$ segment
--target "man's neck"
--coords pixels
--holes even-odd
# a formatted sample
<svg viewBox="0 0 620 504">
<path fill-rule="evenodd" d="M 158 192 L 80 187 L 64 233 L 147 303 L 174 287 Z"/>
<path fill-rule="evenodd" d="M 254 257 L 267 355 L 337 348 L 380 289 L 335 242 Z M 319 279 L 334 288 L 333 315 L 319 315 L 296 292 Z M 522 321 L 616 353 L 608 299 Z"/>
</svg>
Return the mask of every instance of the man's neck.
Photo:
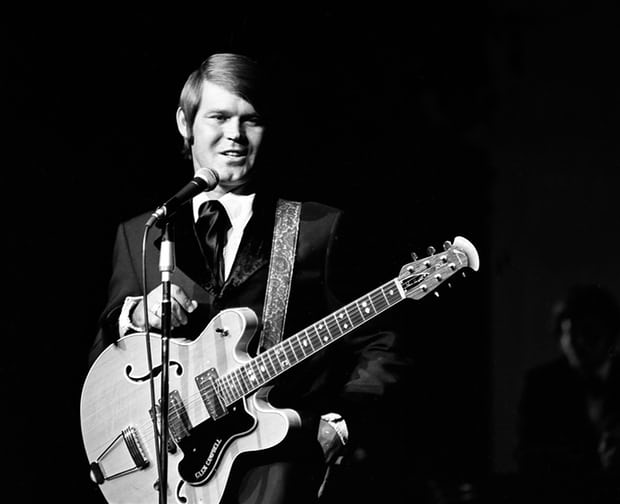
<svg viewBox="0 0 620 504">
<path fill-rule="evenodd" d="M 257 187 L 258 184 L 253 180 L 249 180 L 241 185 L 228 186 L 224 184 L 220 184 L 208 193 L 211 199 L 218 199 L 228 193 L 239 195 L 247 195 L 256 193 Z"/>
</svg>

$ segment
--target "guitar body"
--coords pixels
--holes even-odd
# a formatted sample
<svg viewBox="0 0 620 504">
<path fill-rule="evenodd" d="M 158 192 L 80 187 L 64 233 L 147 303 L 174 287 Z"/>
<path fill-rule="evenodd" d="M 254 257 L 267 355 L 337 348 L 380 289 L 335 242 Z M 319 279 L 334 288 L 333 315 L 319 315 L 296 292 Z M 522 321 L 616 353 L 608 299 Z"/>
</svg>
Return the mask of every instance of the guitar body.
<svg viewBox="0 0 620 504">
<path fill-rule="evenodd" d="M 296 411 L 274 408 L 267 401 L 268 388 L 263 388 L 230 404 L 216 414 L 210 414 L 207 402 L 214 399 L 197 383 L 197 377 L 222 376 L 250 361 L 246 346 L 256 331 L 257 317 L 251 309 L 242 308 L 226 310 L 217 315 L 195 341 L 180 341 L 171 338 L 169 355 L 170 437 L 168 460 L 168 502 L 216 504 L 220 501 L 235 459 L 242 453 L 270 448 L 280 443 L 291 430 L 302 423 Z M 133 334 L 120 339 L 118 343 L 107 348 L 94 363 L 85 381 L 81 402 L 82 436 L 93 476 L 109 503 L 152 503 L 158 500 L 158 476 L 146 354 L 145 334 Z M 155 379 L 155 394 L 158 402 L 160 397 L 161 359 L 161 339 L 151 334 L 151 349 Z"/>
</svg>

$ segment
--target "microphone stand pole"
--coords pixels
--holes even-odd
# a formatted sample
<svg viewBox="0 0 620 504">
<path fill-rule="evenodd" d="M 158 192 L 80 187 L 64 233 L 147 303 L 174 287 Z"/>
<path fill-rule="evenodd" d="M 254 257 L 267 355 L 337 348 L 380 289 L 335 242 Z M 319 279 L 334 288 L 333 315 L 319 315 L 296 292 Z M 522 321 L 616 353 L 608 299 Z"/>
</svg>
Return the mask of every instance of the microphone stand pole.
<svg viewBox="0 0 620 504">
<path fill-rule="evenodd" d="M 161 316 L 162 326 L 161 349 L 161 388 L 160 411 L 160 459 L 159 504 L 165 504 L 167 500 L 167 492 L 168 484 L 167 480 L 168 466 L 169 408 L 169 340 L 171 332 L 171 275 L 175 268 L 173 226 L 166 220 L 163 226 L 159 267 L 162 283 L 162 293 Z"/>
</svg>

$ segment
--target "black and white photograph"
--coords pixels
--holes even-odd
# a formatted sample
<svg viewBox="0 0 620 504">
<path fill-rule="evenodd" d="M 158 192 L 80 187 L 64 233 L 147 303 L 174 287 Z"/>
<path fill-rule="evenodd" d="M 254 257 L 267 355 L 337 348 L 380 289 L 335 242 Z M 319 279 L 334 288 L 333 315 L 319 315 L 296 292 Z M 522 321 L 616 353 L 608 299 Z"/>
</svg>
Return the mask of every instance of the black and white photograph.
<svg viewBox="0 0 620 504">
<path fill-rule="evenodd" d="M 283 5 L 229 3 L 18 5 L 6 9 L 2 19 L 5 111 L 3 209 L 8 224 L 3 347 L 0 372 L 4 392 L 2 502 L 124 504 L 620 504 L 620 225 L 620 4 L 610 1 L 475 1 L 340 5 L 323 2 Z"/>
</svg>

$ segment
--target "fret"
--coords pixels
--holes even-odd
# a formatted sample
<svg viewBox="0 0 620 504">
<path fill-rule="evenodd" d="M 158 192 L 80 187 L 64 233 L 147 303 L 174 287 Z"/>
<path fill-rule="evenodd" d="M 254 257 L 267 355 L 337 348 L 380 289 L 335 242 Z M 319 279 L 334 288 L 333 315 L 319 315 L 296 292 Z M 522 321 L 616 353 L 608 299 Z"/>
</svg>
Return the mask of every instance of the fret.
<svg viewBox="0 0 620 504">
<path fill-rule="evenodd" d="M 294 343 L 296 339 L 292 337 L 286 339 L 283 343 L 285 347 L 284 349 L 287 356 L 291 365 L 296 364 L 300 359 L 297 352 L 294 347 Z"/>
<path fill-rule="evenodd" d="M 282 367 L 279 359 L 275 352 L 276 352 L 276 347 L 273 347 L 264 352 L 268 355 L 270 363 L 271 363 L 274 371 L 272 375 L 272 376 L 276 376 L 282 371 Z"/>
<path fill-rule="evenodd" d="M 290 367 L 290 362 L 286 353 L 284 349 L 284 344 L 279 344 L 274 347 L 274 351 L 277 359 L 281 367 L 281 371 L 289 367 Z"/>
<path fill-rule="evenodd" d="M 329 332 L 332 337 L 332 341 L 338 338 L 342 335 L 342 332 L 335 315 L 332 315 L 325 319 L 327 327 Z"/>
<path fill-rule="evenodd" d="M 380 290 L 374 290 L 370 295 L 376 314 L 382 312 L 387 306 L 387 304 L 384 297 L 381 295 Z"/>
<path fill-rule="evenodd" d="M 289 367 L 289 363 L 284 352 L 281 343 L 272 348 L 275 358 L 279 367 L 278 375 Z"/>
<path fill-rule="evenodd" d="M 236 387 L 236 384 L 232 375 L 230 374 L 228 375 L 227 376 L 227 380 L 229 395 L 230 396 L 229 400 L 229 404 L 231 404 L 235 402 L 235 401 L 238 397 L 238 391 Z"/>
<path fill-rule="evenodd" d="M 268 381 L 271 377 L 266 364 L 265 361 L 265 356 L 266 355 L 262 354 L 256 358 L 256 361 L 259 361 L 258 366 L 258 368 L 261 374 L 261 378 L 263 382 L 263 383 Z M 265 378 L 265 373 L 267 376 L 267 378 Z"/>
<path fill-rule="evenodd" d="M 389 307 L 389 303 L 384 293 L 383 294 L 383 289 L 378 289 L 373 293 L 374 297 L 374 304 L 378 314 L 382 312 Z"/>
<path fill-rule="evenodd" d="M 344 310 L 339 311 L 334 317 L 337 323 L 341 333 L 342 334 L 346 333 L 347 331 L 351 329 L 350 322 L 346 313 Z"/>
<path fill-rule="evenodd" d="M 345 314 L 348 321 L 349 326 L 346 330 L 350 330 L 356 327 L 356 325 L 351 318 L 349 312 L 350 305 L 346 306 L 342 310 L 344 314 Z"/>
<path fill-rule="evenodd" d="M 356 301 L 351 304 L 356 310 L 358 315 L 357 314 L 356 318 L 359 317 L 359 322 L 357 323 L 358 325 L 363 323 L 365 320 L 364 316 L 358 303 L 358 301 Z"/>
<path fill-rule="evenodd" d="M 306 355 L 312 354 L 314 352 L 314 348 L 312 344 L 312 342 L 306 330 L 303 334 L 299 337 L 301 345 Z"/>
<path fill-rule="evenodd" d="M 309 338 L 314 352 L 315 352 L 322 348 L 323 345 L 321 341 L 321 338 L 318 332 L 316 325 L 314 325 L 308 328 L 307 333 L 309 333 Z"/>
<path fill-rule="evenodd" d="M 238 399 L 241 394 L 238 381 L 236 376 L 234 370 L 230 373 L 229 372 L 230 380 L 232 385 L 232 389 L 233 393 L 232 398 L 233 402 Z"/>
<path fill-rule="evenodd" d="M 229 398 L 228 389 L 226 385 L 226 375 L 219 377 L 215 380 L 213 385 L 219 396 L 221 400 L 225 403 L 230 403 Z M 203 386 L 199 386 L 199 389 L 202 395 L 203 390 Z"/>
<path fill-rule="evenodd" d="M 235 372 L 236 372 L 240 381 L 244 395 L 250 391 L 251 389 L 249 385 L 249 380 L 244 366 L 240 366 Z"/>
<path fill-rule="evenodd" d="M 310 336 L 313 347 L 314 352 L 319 351 L 323 346 L 323 341 L 322 343 L 320 332 L 319 334 L 318 324 L 312 325 L 314 326 L 309 327 L 308 331 Z"/>
<path fill-rule="evenodd" d="M 250 361 L 254 364 L 255 374 L 257 375 L 259 383 L 263 383 L 267 381 L 268 376 L 267 379 L 265 378 L 266 370 L 265 366 L 262 360 L 262 357 Z"/>
<path fill-rule="evenodd" d="M 357 302 L 358 308 L 362 314 L 363 320 L 367 320 L 375 315 L 376 311 L 369 295 L 368 295 L 363 298 L 360 298 Z"/>
<path fill-rule="evenodd" d="M 298 335 L 292 335 L 288 340 L 295 357 L 295 362 L 299 362 L 305 358 L 307 354 L 304 348 Z"/>
<path fill-rule="evenodd" d="M 230 388 L 228 376 L 225 376 L 219 379 L 220 385 L 220 390 L 222 397 L 225 400 L 223 401 L 229 404 L 233 402 L 231 393 Z M 223 381 L 222 378 L 226 378 Z"/>
<path fill-rule="evenodd" d="M 322 347 L 331 341 L 331 335 L 325 323 L 325 319 L 318 324 L 314 326 L 316 330 L 321 346 Z"/>
<path fill-rule="evenodd" d="M 387 298 L 390 305 L 391 306 L 402 300 L 403 296 L 401 294 L 394 281 L 393 281 L 383 286 L 383 291 Z"/>
<path fill-rule="evenodd" d="M 271 350 L 268 350 L 261 355 L 263 355 L 267 365 L 266 367 L 270 379 L 277 375 L 278 370 L 274 362 Z"/>
<path fill-rule="evenodd" d="M 290 348 L 287 349 L 288 343 L 287 345 L 287 340 L 283 340 L 279 346 L 280 348 L 279 352 L 281 361 L 284 363 L 286 363 L 286 367 L 290 367 L 293 362 L 291 361 Z"/>
<path fill-rule="evenodd" d="M 235 368 L 235 373 L 237 376 L 237 380 L 241 386 L 241 395 L 243 395 L 247 394 L 250 389 L 250 387 L 248 384 L 248 380 L 247 376 L 244 372 L 244 370 L 243 366 L 241 366 L 236 369 Z"/>
<path fill-rule="evenodd" d="M 247 376 L 252 389 L 256 388 L 259 384 L 260 376 L 258 372 L 257 374 L 258 368 L 254 359 L 244 366 L 246 368 L 245 373 Z"/>
<path fill-rule="evenodd" d="M 358 327 L 364 323 L 364 318 L 357 303 L 350 303 L 345 309 L 350 321 L 354 327 Z"/>
<path fill-rule="evenodd" d="M 234 393 L 233 400 L 243 395 L 240 390 L 239 388 L 239 384 L 236 376 L 234 372 L 228 374 L 230 375 L 232 389 Z"/>
<path fill-rule="evenodd" d="M 233 395 L 231 389 L 230 379 L 229 375 L 225 375 L 219 379 L 224 386 L 225 397 L 227 405 L 228 404 L 230 404 L 235 401 L 233 401 Z"/>
<path fill-rule="evenodd" d="M 385 293 L 383 288 L 381 288 L 379 289 L 387 305 L 389 306 L 389 302 L 388 298 Z"/>
</svg>

